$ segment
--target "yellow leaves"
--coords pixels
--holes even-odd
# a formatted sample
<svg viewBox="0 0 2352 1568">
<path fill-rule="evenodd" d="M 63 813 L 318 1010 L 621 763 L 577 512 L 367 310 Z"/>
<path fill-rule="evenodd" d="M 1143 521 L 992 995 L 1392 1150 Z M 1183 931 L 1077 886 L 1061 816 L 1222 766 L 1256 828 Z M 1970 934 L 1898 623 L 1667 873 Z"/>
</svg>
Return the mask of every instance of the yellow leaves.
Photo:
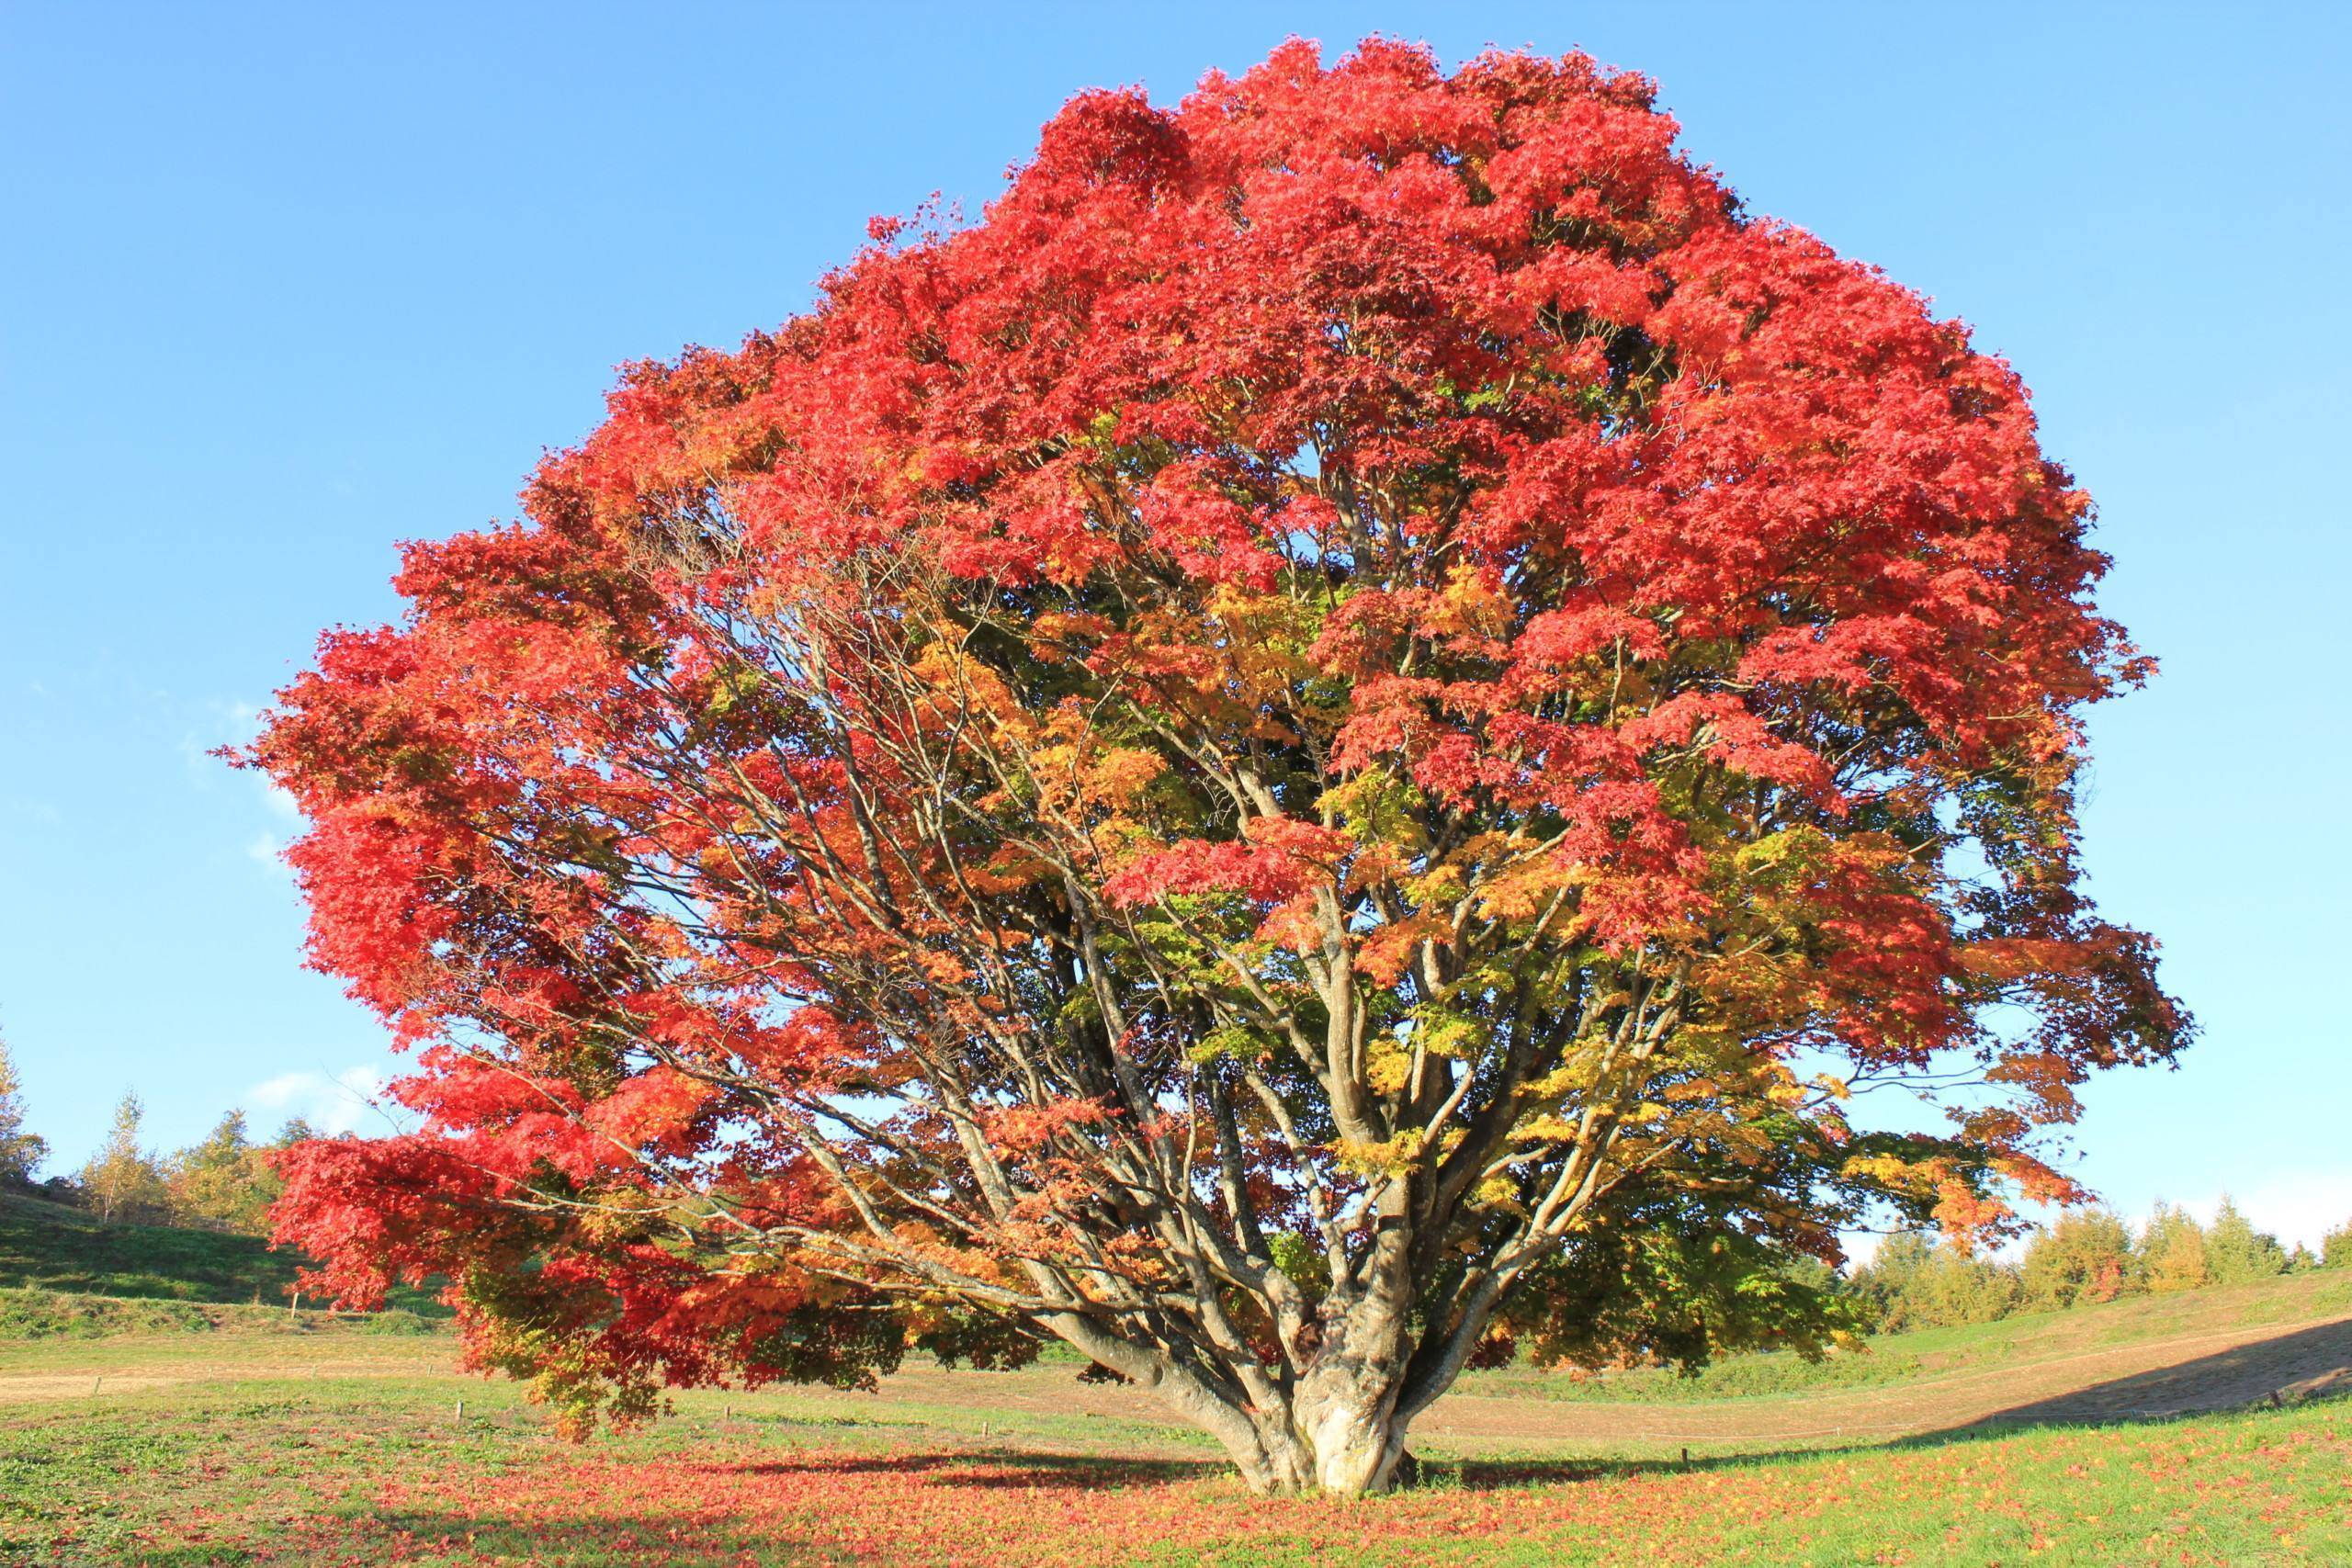
<svg viewBox="0 0 2352 1568">
<path fill-rule="evenodd" d="M 1510 632 L 1513 613 L 1510 601 L 1501 593 L 1499 577 L 1492 569 L 1457 564 L 1422 615 L 1422 625 L 1430 635 L 1442 637 L 1497 638 Z"/>
<path fill-rule="evenodd" d="M 1365 771 L 1325 791 L 1316 803 L 1324 818 L 1350 829 L 1359 841 L 1388 843 L 1409 852 L 1427 847 L 1419 816 L 1425 798 L 1410 784 L 1381 771 Z"/>
<path fill-rule="evenodd" d="M 722 716 L 732 710 L 741 700 L 757 693 L 768 680 L 766 673 L 754 666 L 746 663 L 731 665 L 714 673 L 705 711 L 711 716 Z"/>
<path fill-rule="evenodd" d="M 1469 889 L 1464 870 L 1458 864 L 1447 862 L 1439 863 L 1421 874 L 1400 879 L 1400 886 L 1406 897 L 1423 907 L 1450 906 L 1458 902 Z"/>
<path fill-rule="evenodd" d="M 1227 1056 L 1250 1060 L 1262 1059 L 1271 1050 L 1270 1043 L 1256 1032 L 1243 1026 L 1228 1025 L 1211 1030 L 1185 1051 L 1187 1058 L 1196 1064 L 1204 1064 Z"/>
<path fill-rule="evenodd" d="M 1577 1127 L 1565 1118 L 1555 1115 L 1533 1119 L 1514 1129 L 1510 1134 L 1511 1141 L 1518 1143 L 1572 1141 L 1579 1135 Z"/>
<path fill-rule="evenodd" d="M 1801 870 L 1834 847 L 1832 840 L 1817 828 L 1803 824 L 1781 829 L 1739 846 L 1731 856 L 1733 866 L 1740 873 L 1752 876 L 1777 870 Z"/>
<path fill-rule="evenodd" d="M 1516 1186 L 1507 1176 L 1498 1175 L 1487 1179 L 1476 1186 L 1473 1194 L 1473 1203 L 1479 1208 L 1516 1210 L 1522 1208 Z"/>
<path fill-rule="evenodd" d="M 1410 1077 L 1411 1053 L 1408 1047 L 1389 1037 L 1378 1036 L 1370 1041 L 1366 1045 L 1364 1080 L 1377 1094 L 1393 1094 L 1402 1089 Z"/>
<path fill-rule="evenodd" d="M 1478 889 L 1476 909 L 1481 919 L 1503 922 L 1528 920 L 1540 914 L 1571 878 L 1557 866 L 1541 861 L 1517 865 L 1490 878 Z"/>
<path fill-rule="evenodd" d="M 1207 607 L 1210 617 L 1226 634 L 1220 640 L 1225 660 L 1244 701 L 1255 703 L 1287 692 L 1292 684 L 1312 673 L 1304 655 L 1315 633 L 1313 609 L 1284 592 L 1256 592 L 1235 583 L 1226 583 L 1210 595 Z"/>
<path fill-rule="evenodd" d="M 1891 1184 L 1898 1180 L 1911 1168 L 1908 1163 L 1890 1154 L 1851 1156 L 1841 1163 L 1840 1174 L 1848 1177 L 1871 1179 Z"/>
<path fill-rule="evenodd" d="M 1440 1004 L 1422 1003 L 1410 1010 L 1414 1026 L 1413 1039 L 1419 1047 L 1432 1055 L 1459 1059 L 1472 1058 L 1481 1054 L 1491 1035 L 1487 1021 L 1454 1012 Z"/>
<path fill-rule="evenodd" d="M 1527 1093 L 1536 1101 L 1555 1101 L 1573 1094 L 1590 1089 L 1600 1082 L 1604 1056 L 1598 1042 L 1589 1042 L 1580 1048 L 1570 1050 L 1558 1068 L 1530 1084 Z"/>
<path fill-rule="evenodd" d="M 1917 1197 L 1939 1192 L 1951 1187 L 1950 1163 L 1940 1159 L 1908 1161 L 1892 1154 L 1849 1156 L 1840 1164 L 1840 1174 L 1850 1179 L 1874 1182 L 1890 1190 Z"/>
<path fill-rule="evenodd" d="M 1348 1173 L 1363 1177 L 1402 1175 L 1419 1163 L 1427 1135 L 1418 1128 L 1385 1141 L 1340 1140 L 1328 1146 L 1340 1168 Z"/>
</svg>

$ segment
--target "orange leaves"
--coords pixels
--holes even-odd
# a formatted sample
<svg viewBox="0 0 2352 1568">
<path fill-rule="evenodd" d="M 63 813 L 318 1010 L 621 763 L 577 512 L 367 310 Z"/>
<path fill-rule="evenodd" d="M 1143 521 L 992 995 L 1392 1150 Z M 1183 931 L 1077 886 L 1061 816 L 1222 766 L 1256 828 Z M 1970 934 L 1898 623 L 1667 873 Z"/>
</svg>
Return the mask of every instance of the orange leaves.
<svg viewBox="0 0 2352 1568">
<path fill-rule="evenodd" d="M 1066 1099 L 1035 1105 L 1004 1107 L 989 1111 L 981 1120 L 989 1140 L 1007 1152 L 1026 1153 L 1046 1149 L 1062 1133 L 1091 1127 L 1102 1122 L 1109 1113 L 1102 1102 L 1087 1100 Z"/>
<path fill-rule="evenodd" d="M 1422 943 L 1440 941 L 1451 934 L 1451 921 L 1437 914 L 1426 913 L 1383 924 L 1359 944 L 1356 962 L 1371 983 L 1385 988 L 1397 986 Z"/>
<path fill-rule="evenodd" d="M 678 1149 L 702 1111 L 718 1096 L 715 1088 L 662 1064 L 628 1079 L 588 1109 L 582 1122 L 586 1126 L 627 1146 L 653 1145 Z"/>
</svg>

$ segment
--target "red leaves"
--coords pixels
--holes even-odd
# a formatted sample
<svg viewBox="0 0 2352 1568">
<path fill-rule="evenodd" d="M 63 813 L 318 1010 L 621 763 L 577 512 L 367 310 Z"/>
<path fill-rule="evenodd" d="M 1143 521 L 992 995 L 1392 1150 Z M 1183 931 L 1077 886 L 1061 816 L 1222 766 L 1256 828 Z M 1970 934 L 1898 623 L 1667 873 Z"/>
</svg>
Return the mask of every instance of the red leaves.
<svg viewBox="0 0 2352 1568">
<path fill-rule="evenodd" d="M 439 1269 L 449 1255 L 448 1238 L 472 1226 L 468 1216 L 483 1214 L 496 1182 L 467 1161 L 457 1145 L 437 1138 L 404 1137 L 374 1140 L 322 1139 L 299 1144 L 275 1156 L 275 1166 L 287 1186 L 273 1212 L 274 1243 L 301 1247 L 327 1260 L 320 1269 L 305 1274 L 305 1284 L 354 1307 L 379 1306 L 386 1288 L 398 1277 L 417 1283 Z"/>
<path fill-rule="evenodd" d="M 1724 185 L 1681 155 L 1646 83 L 1581 58 L 1487 55 L 1448 76 L 1426 50 L 1374 40 L 1330 67 L 1299 42 L 1162 110 L 1134 91 L 1073 99 L 980 223 L 881 220 L 812 313 L 726 352 L 629 367 L 599 430 L 536 473 L 524 523 L 406 549 L 401 626 L 330 637 L 251 751 L 312 818 L 291 857 L 312 907 L 311 956 L 430 1053 L 400 1093 L 425 1131 L 305 1157 L 283 1224 L 361 1285 L 385 1266 L 447 1271 L 477 1299 L 485 1357 L 540 1373 L 572 1409 L 733 1364 L 853 1381 L 889 1360 L 945 1302 L 977 1308 L 972 1344 L 1019 1317 L 1037 1271 L 1073 1263 L 1057 1299 L 1171 1301 L 1164 1226 L 1238 1224 L 1206 1191 L 1292 1242 L 1396 1173 L 1426 1206 L 1409 1256 L 1492 1261 L 1518 1224 L 1570 1251 L 1626 1203 L 1689 1179 L 1756 1235 L 1816 1252 L 1873 1197 L 1975 1226 L 1999 1219 L 1996 1185 L 2052 1180 L 2022 1149 L 2090 1067 L 2162 1058 L 2186 1035 L 2144 938 L 2090 920 L 2074 889 L 2072 796 L 2084 707 L 2146 671 L 2094 604 L 2086 502 L 2041 450 L 2022 385 L 1914 295 L 1792 228 L 1742 216 Z M 1961 1059 L 1988 1066 L 1999 1104 L 1905 1158 L 1820 1102 L 1783 1058 L 1835 1052 L 1857 1080 Z M 1601 1173 L 1588 1230 L 1536 1201 L 1573 1155 Z M 920 1292 L 921 1310 L 828 1297 L 889 1285 Z"/>
<path fill-rule="evenodd" d="M 1114 903 L 1135 905 L 1170 896 L 1230 892 L 1259 905 L 1283 906 L 1315 886 L 1331 882 L 1350 845 L 1345 834 L 1292 819 L 1259 818 L 1247 824 L 1244 841 L 1192 840 L 1138 855 L 1106 883 L 1106 893 Z"/>
<path fill-rule="evenodd" d="M 1207 486 L 1200 470 L 1191 465 L 1173 464 L 1163 469 L 1137 502 L 1141 519 L 1151 538 L 1188 575 L 1208 583 L 1238 582 L 1261 592 L 1275 585 L 1282 559 L 1262 545 L 1248 511 Z"/>
<path fill-rule="evenodd" d="M 588 1110 L 582 1119 L 584 1126 L 631 1150 L 649 1145 L 681 1154 L 692 1146 L 692 1136 L 701 1114 L 718 1095 L 712 1086 L 659 1064 L 644 1073 L 631 1077 Z"/>
</svg>

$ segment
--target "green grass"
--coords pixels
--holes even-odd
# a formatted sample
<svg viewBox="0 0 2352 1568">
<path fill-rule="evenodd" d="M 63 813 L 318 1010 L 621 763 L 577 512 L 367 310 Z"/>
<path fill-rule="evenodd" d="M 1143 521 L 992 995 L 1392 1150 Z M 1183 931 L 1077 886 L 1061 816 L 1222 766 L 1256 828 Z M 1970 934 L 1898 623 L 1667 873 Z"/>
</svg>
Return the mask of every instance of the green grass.
<svg viewBox="0 0 2352 1568">
<path fill-rule="evenodd" d="M 550 1441 L 511 1388 L 422 1371 L 411 1379 L 279 1375 L 0 1409 L 0 1562 L 188 1568 L 196 1564 L 539 1564 L 546 1568 L 830 1564 L 1903 1564 L 2328 1563 L 2352 1561 L 2352 1412 L 2340 1403 L 2102 1429 L 2058 1427 L 1793 1456 L 1765 1454 L 1700 1462 L 1438 1461 L 1431 1485 L 1357 1505 L 1250 1499 L 1200 1447 L 1153 1447 L 1157 1434 L 1051 1414 L 995 1419 L 983 1436 L 978 1412 L 867 1406 L 871 1418 L 786 1410 L 729 1417 L 720 1395 L 692 1395 L 668 1422 L 574 1450 Z"/>
<path fill-rule="evenodd" d="M 0 1290 L 25 1289 L 141 1301 L 232 1303 L 284 1308 L 304 1259 L 297 1253 L 273 1250 L 259 1237 L 176 1226 L 107 1223 L 88 1212 L 18 1192 L 0 1190 Z M 447 1315 L 429 1292 L 395 1291 L 392 1305 L 427 1315 Z M 9 1332 L 0 1318 L 0 1336 Z"/>
</svg>

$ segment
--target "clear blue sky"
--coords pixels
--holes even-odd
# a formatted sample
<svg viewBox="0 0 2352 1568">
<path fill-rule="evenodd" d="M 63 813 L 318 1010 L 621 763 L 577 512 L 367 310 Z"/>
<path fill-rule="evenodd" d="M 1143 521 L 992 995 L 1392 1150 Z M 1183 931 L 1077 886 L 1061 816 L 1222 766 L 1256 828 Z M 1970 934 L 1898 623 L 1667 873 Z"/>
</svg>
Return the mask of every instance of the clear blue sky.
<svg viewBox="0 0 2352 1568">
<path fill-rule="evenodd" d="M 862 240 L 864 220 L 942 192 L 977 209 L 1062 99 L 1083 86 L 1136 83 L 1173 99 L 1207 67 L 1245 68 L 1294 30 L 1337 51 L 1370 31 L 1430 40 L 1451 62 L 1488 42 L 1583 49 L 1657 76 L 1692 150 L 1768 211 L 1933 295 L 2035 388 L 2051 445 L 2102 502 L 2109 604 L 2165 663 L 2155 687 L 2098 714 L 2086 856 L 2106 908 L 2164 940 L 2166 976 L 2206 1028 L 2181 1070 L 2098 1085 L 2079 1136 L 2079 1172 L 2126 1210 L 2234 1191 L 2262 1220 L 2303 1236 L 2352 1212 L 2352 1054 L 2344 994 L 2349 855 L 2328 803 L 2352 775 L 2343 672 L 2352 584 L 2342 469 L 2352 388 L 2346 83 L 2352 75 L 2352 6 L 1220 5 L 993 6 L 33 6 L 0 7 L 0 159 L 8 179 L 0 306 L 0 1020 L 60 1169 L 80 1163 L 127 1086 L 145 1096 L 156 1143 L 188 1142 L 229 1106 L 333 1119 L 333 1082 L 390 1068 L 372 1021 L 300 964 L 300 913 L 269 852 L 293 827 L 255 783 L 207 760 L 306 659 L 320 626 L 388 617 L 393 543 L 504 516 L 537 453 L 585 434 L 615 364 L 777 323 Z"/>
</svg>

